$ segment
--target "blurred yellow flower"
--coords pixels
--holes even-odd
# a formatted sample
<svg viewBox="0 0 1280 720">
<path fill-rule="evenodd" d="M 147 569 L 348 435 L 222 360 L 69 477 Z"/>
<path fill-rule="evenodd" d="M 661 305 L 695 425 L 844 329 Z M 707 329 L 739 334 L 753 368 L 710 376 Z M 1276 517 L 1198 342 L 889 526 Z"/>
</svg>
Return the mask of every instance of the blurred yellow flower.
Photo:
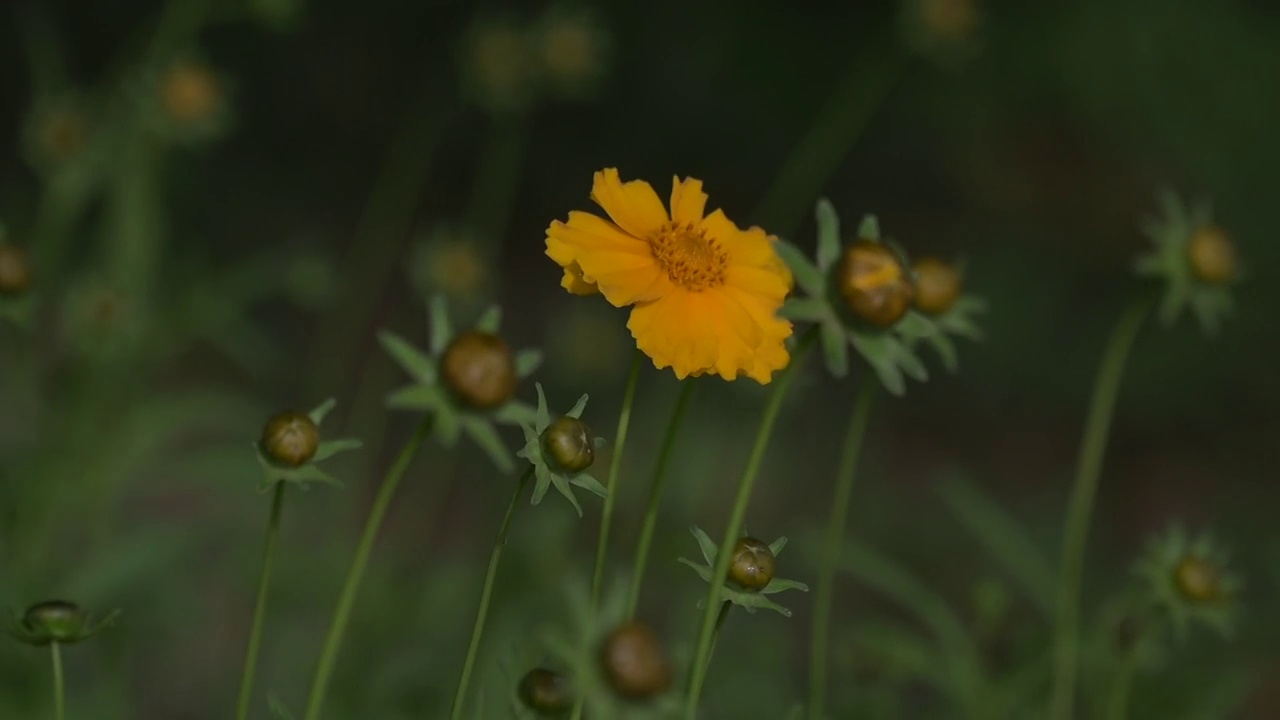
<svg viewBox="0 0 1280 720">
<path fill-rule="evenodd" d="M 570 9 L 556 8 L 546 12 L 534 34 L 537 52 L 545 79 L 556 93 L 569 97 L 585 97 L 595 90 L 607 73 L 611 44 L 609 35 L 596 16 L 588 7 Z"/>
<path fill-rule="evenodd" d="M 700 180 L 674 178 L 669 213 L 651 186 L 643 181 L 622 182 L 615 168 L 595 173 L 591 196 L 613 222 L 587 212 L 571 211 L 567 222 L 554 221 L 546 231 L 546 253 L 564 269 L 563 287 L 576 294 L 600 293 L 615 307 L 633 306 L 628 326 L 639 347 L 659 368 L 672 367 L 679 379 L 710 373 L 732 380 L 744 374 L 763 384 L 790 361 L 784 342 L 792 333 L 791 324 L 776 315 L 791 285 L 791 276 L 774 252 L 771 239 L 761 228 L 739 229 L 720 209 L 704 216 L 707 199 Z"/>
<path fill-rule="evenodd" d="M 208 68 L 196 63 L 184 62 L 171 66 L 162 78 L 159 90 L 161 102 L 166 112 L 172 120 L 181 125 L 189 125 L 210 119 L 221 109 L 224 93 L 221 80 Z"/>
</svg>

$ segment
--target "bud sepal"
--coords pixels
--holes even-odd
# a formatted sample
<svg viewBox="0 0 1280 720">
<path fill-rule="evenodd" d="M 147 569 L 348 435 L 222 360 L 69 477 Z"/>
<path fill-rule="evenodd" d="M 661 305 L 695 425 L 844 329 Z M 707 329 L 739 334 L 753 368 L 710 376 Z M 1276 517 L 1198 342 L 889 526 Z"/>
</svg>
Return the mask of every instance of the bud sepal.
<svg viewBox="0 0 1280 720">
<path fill-rule="evenodd" d="M 584 393 L 568 412 L 557 418 L 551 418 L 541 383 L 535 383 L 539 402 L 533 424 L 520 423 L 527 444 L 515 454 L 533 464 L 535 473 L 535 485 L 530 504 L 538 505 L 552 485 L 573 505 L 580 518 L 584 512 L 571 487 L 577 486 L 604 498 L 609 492 L 601 482 L 586 471 L 596 450 L 604 445 L 605 438 L 592 436 L 580 419 L 589 398 Z M 564 446 L 547 440 L 556 440 L 548 434 L 561 429 L 561 424 L 569 426 L 566 433 L 578 436 L 571 441 L 581 445 L 577 450 L 579 457 L 585 455 L 586 465 L 580 461 L 569 463 L 556 457 L 556 452 Z M 562 423 L 566 419 L 574 422 Z"/>
<path fill-rule="evenodd" d="M 900 277 L 889 279 L 896 283 L 909 282 L 909 266 L 904 252 L 893 242 L 881 239 L 878 219 L 873 215 L 864 216 L 859 226 L 856 240 L 846 246 L 841 241 L 838 215 L 830 202 L 822 198 L 816 208 L 818 235 L 816 258 L 812 262 L 796 247 L 780 239 L 773 247 L 792 272 L 796 285 L 808 296 L 788 298 L 778 314 L 791 321 L 817 323 L 828 372 L 841 379 L 849 373 L 848 347 L 852 346 L 870 365 L 888 391 L 900 397 L 906 391 L 906 376 L 922 382 L 928 380 L 928 372 L 912 348 L 913 339 L 928 338 L 940 332 L 930 319 L 910 306 L 910 295 L 891 298 L 895 310 L 878 325 L 861 319 L 849 308 L 840 290 L 837 276 L 842 255 L 851 251 L 855 245 L 890 253 L 899 267 Z"/>
<path fill-rule="evenodd" d="M 275 416 L 267 423 L 262 437 L 253 444 L 257 458 L 265 473 L 258 487 L 260 494 L 269 491 L 277 481 L 292 483 L 305 490 L 314 482 L 339 487 L 343 484 L 316 464 L 335 455 L 362 447 L 362 441 L 355 439 L 320 440 L 319 429 L 325 417 L 336 405 L 336 400 L 331 397 L 307 413 L 283 413 Z"/>
<path fill-rule="evenodd" d="M 502 472 L 509 473 L 515 469 L 514 457 L 495 429 L 494 422 L 510 425 L 533 424 L 536 420 L 536 412 L 533 407 L 512 397 L 493 407 L 481 408 L 470 406 L 447 386 L 443 363 L 454 340 L 468 333 L 454 333 L 444 295 L 435 295 L 429 301 L 429 352 L 423 352 L 398 334 L 384 330 L 379 333 L 379 342 L 397 364 L 413 379 L 412 383 L 392 392 L 386 399 L 388 408 L 430 413 L 433 417 L 433 435 L 445 447 L 455 447 L 464 432 L 489 456 Z M 540 366 L 542 357 L 537 349 L 527 349 L 512 353 L 510 368 L 515 380 L 525 380 Z M 501 309 L 492 305 L 481 316 L 470 333 L 496 337 L 501 325 Z"/>
<path fill-rule="evenodd" d="M 762 608 L 777 612 L 789 618 L 792 614 L 790 610 L 764 597 L 789 590 L 809 591 L 809 587 L 801 582 L 773 577 L 771 565 L 788 542 L 787 537 L 781 537 L 766 546 L 769 565 L 767 581 L 759 588 L 735 571 L 738 550 L 749 550 L 756 554 L 765 548 L 755 548 L 754 544 L 764 544 L 745 535 L 735 547 L 735 563 L 730 565 L 729 576 L 723 583 L 720 593 L 720 599 L 741 607 L 751 614 Z M 677 560 L 692 568 L 705 582 L 710 582 L 718 554 L 719 547 L 705 532 L 696 526 L 691 526 L 690 530 L 697 541 L 706 565 L 702 565 L 682 557 Z M 744 541 L 752 541 L 751 547 L 744 547 Z M 703 601 L 699 600 L 699 607 L 703 606 Z"/>
</svg>

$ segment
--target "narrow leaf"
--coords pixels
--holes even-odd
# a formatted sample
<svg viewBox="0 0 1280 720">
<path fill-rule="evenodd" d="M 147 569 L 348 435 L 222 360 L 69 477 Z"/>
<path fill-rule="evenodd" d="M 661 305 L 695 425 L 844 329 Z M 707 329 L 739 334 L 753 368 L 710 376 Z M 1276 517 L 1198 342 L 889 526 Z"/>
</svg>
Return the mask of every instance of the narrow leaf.
<svg viewBox="0 0 1280 720">
<path fill-rule="evenodd" d="M 453 335 L 445 298 L 441 295 L 436 295 L 429 300 L 430 348 L 433 355 L 440 356 L 445 350 Z"/>
<path fill-rule="evenodd" d="M 689 528 L 698 543 L 702 554 L 708 565 L 714 566 L 716 558 L 718 554 L 718 545 L 698 526 L 694 525 Z"/>
<path fill-rule="evenodd" d="M 401 366 L 408 374 L 421 383 L 434 383 L 436 379 L 436 361 L 419 350 L 402 337 L 390 331 L 383 330 L 379 332 L 378 337 L 380 343 L 397 364 Z"/>
<path fill-rule="evenodd" d="M 817 228 L 817 248 L 816 257 L 818 270 L 826 274 L 840 255 L 841 245 L 839 219 L 835 209 L 828 199 L 823 198 L 818 201 L 815 212 Z"/>
<path fill-rule="evenodd" d="M 821 273 L 798 248 L 784 240 L 780 240 L 773 243 L 774 249 L 791 270 L 797 284 L 810 296 L 821 297 L 824 293 L 825 284 Z"/>
</svg>

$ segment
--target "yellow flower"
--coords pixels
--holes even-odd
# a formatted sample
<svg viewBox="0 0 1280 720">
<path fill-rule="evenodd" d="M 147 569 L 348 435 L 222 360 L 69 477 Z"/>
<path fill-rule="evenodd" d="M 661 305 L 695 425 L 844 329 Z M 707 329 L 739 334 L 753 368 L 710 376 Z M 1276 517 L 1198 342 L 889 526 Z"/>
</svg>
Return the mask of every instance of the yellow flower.
<svg viewBox="0 0 1280 720">
<path fill-rule="evenodd" d="M 700 180 L 674 178 L 669 213 L 649 183 L 638 181 L 622 182 L 616 169 L 608 168 L 595 174 L 591 196 L 613 222 L 587 212 L 571 211 L 567 222 L 554 221 L 546 231 L 546 253 L 564 269 L 563 287 L 580 296 L 598 292 L 616 307 L 633 306 L 628 326 L 639 347 L 660 368 L 672 367 L 678 378 L 714 373 L 730 381 L 744 374 L 763 384 L 790 361 L 784 342 L 792 333 L 791 324 L 776 315 L 793 282 L 789 272 L 774 252 L 771 237 L 758 227 L 742 230 L 718 210 L 704 216 L 707 199 Z"/>
</svg>

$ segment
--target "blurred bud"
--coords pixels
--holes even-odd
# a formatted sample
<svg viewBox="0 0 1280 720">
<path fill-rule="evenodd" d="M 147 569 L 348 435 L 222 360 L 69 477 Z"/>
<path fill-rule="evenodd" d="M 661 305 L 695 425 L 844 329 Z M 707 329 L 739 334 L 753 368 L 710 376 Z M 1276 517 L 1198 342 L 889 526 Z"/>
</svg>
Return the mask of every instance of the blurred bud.
<svg viewBox="0 0 1280 720">
<path fill-rule="evenodd" d="M 541 716 L 555 716 L 572 709 L 573 698 L 569 683 L 562 675 L 544 668 L 535 668 L 522 677 L 518 686 L 518 694 L 521 701 L 526 707 Z"/>
<path fill-rule="evenodd" d="M 1197 230 L 1190 239 L 1187 250 L 1191 269 L 1195 277 L 1202 282 L 1215 285 L 1228 283 L 1235 278 L 1238 270 L 1238 259 L 1235 245 L 1225 231 L 1215 226 L 1206 226 Z"/>
<path fill-rule="evenodd" d="M 511 399 L 515 392 L 518 378 L 511 349 L 503 339 L 493 334 L 477 331 L 467 331 L 456 336 L 446 349 L 441 359 L 442 375 L 447 386 L 462 402 L 474 408 L 483 410 L 497 408 Z"/>
<path fill-rule="evenodd" d="M 587 425 L 577 418 L 562 416 L 554 420 L 542 433 L 541 440 L 545 454 L 561 470 L 573 473 L 582 472 L 592 465 L 595 458 L 594 440 Z"/>
<path fill-rule="evenodd" d="M 14 245 L 4 244 L 0 239 L 0 296 L 11 297 L 21 295 L 29 289 L 32 283 L 32 271 L 26 251 Z"/>
<path fill-rule="evenodd" d="M 769 545 L 755 538 L 744 537 L 737 540 L 733 548 L 728 578 L 732 582 L 745 590 L 754 591 L 762 590 L 773 580 L 776 569 L 776 558 Z"/>
<path fill-rule="evenodd" d="M 1219 569 L 1206 559 L 1193 555 L 1189 555 L 1181 560 L 1177 566 L 1174 574 L 1176 586 L 1180 594 L 1186 599 L 1196 603 L 1205 604 L 1216 602 L 1222 597 Z"/>
<path fill-rule="evenodd" d="M 463 39 L 461 51 L 461 67 L 464 74 L 464 88 L 486 109 L 492 112 L 503 112 L 523 109 L 532 100 L 535 75 L 537 65 L 532 55 L 528 32 L 513 21 L 490 20 L 478 23 Z"/>
<path fill-rule="evenodd" d="M 901 260 L 891 248 L 881 243 L 859 238 L 846 249 L 837 268 L 836 282 L 840 292 L 854 316 L 877 327 L 886 328 L 895 325 L 910 309 L 915 294 L 915 290 Z"/>
<path fill-rule="evenodd" d="M 159 88 L 161 104 L 171 120 L 183 126 L 201 123 L 212 119 L 221 108 L 225 93 L 222 81 L 207 67 L 202 64 L 187 61 L 174 64 L 163 75 Z"/>
<path fill-rule="evenodd" d="M 593 92 L 606 73 L 610 45 L 608 35 L 594 15 L 584 8 L 572 10 L 551 10 L 545 16 L 536 35 L 535 49 L 547 81 L 555 92 L 565 97 L 583 97 Z"/>
<path fill-rule="evenodd" d="M 935 40 L 942 43 L 959 43 L 969 39 L 974 33 L 979 23 L 979 11 L 975 0 L 915 0 L 918 4 L 918 12 L 925 31 L 932 35 Z"/>
<path fill-rule="evenodd" d="M 274 463 L 288 467 L 298 467 L 304 464 L 314 456 L 319 444 L 319 429 L 307 414 L 294 412 L 286 412 L 277 415 L 270 419 L 264 428 L 260 442 L 260 446 L 265 457 Z"/>
<path fill-rule="evenodd" d="M 916 278 L 916 294 L 915 305 L 921 311 L 930 315 L 939 315 L 949 310 L 960 296 L 962 289 L 962 280 L 959 270 L 950 264 L 934 257 L 925 257 L 916 261 L 913 266 Z"/>
<path fill-rule="evenodd" d="M 34 635 L 46 639 L 46 642 L 73 642 L 78 639 L 85 627 L 87 618 L 84 612 L 75 604 L 59 600 L 52 600 L 39 603 L 28 608 L 23 618 L 23 622 Z"/>
<path fill-rule="evenodd" d="M 601 652 L 601 661 L 612 688 L 619 696 L 634 700 L 645 700 L 661 694 L 669 688 L 672 680 L 672 671 L 665 651 L 655 633 L 646 625 L 632 621 L 616 628 L 606 639 Z"/>
<path fill-rule="evenodd" d="M 442 293 L 455 305 L 476 305 L 486 298 L 490 279 L 490 264 L 482 251 L 482 240 L 465 228 L 442 225 L 431 229 L 427 237 L 416 245 L 408 271 L 410 282 L 421 295 L 428 296 Z"/>
</svg>

